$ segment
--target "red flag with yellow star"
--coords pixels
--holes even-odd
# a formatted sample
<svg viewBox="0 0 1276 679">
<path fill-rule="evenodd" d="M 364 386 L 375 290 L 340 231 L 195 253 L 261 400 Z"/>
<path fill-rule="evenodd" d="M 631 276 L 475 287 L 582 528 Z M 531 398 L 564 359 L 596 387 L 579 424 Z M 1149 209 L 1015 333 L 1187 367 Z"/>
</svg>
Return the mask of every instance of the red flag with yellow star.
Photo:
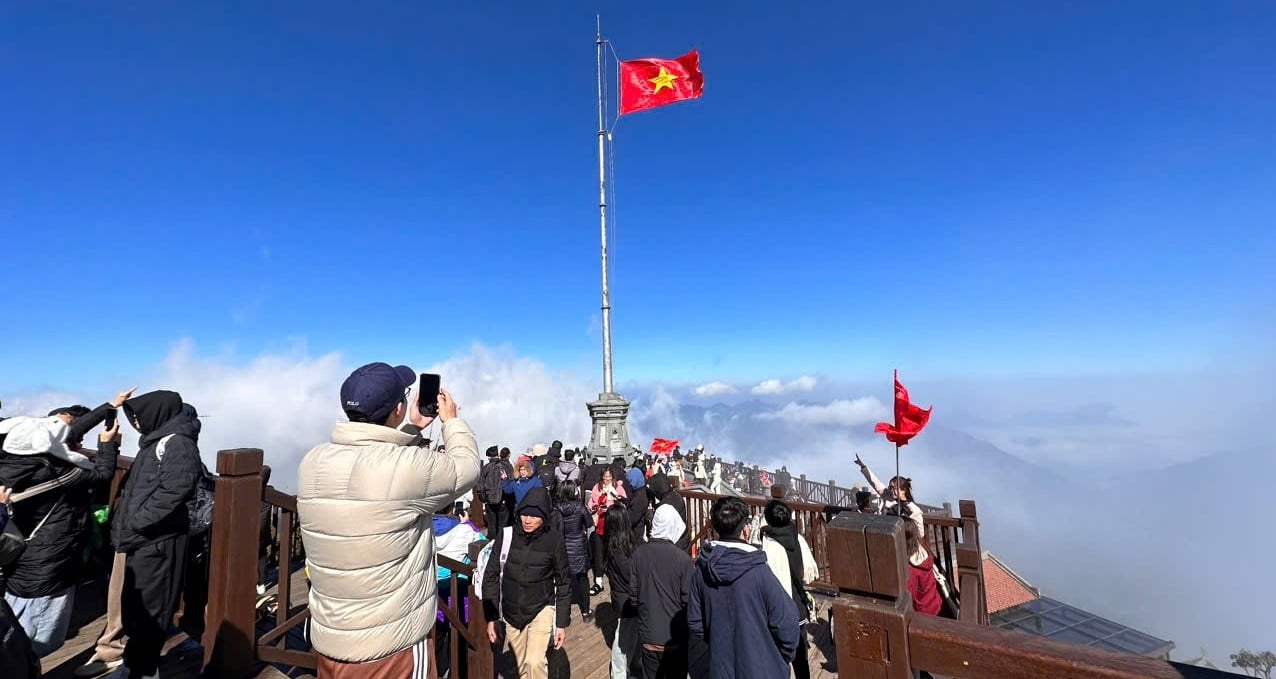
<svg viewBox="0 0 1276 679">
<path fill-rule="evenodd" d="M 700 97 L 703 90 L 703 76 L 700 70 L 698 51 L 694 51 L 675 59 L 643 59 L 620 62 L 620 114 L 622 115 Z"/>
</svg>

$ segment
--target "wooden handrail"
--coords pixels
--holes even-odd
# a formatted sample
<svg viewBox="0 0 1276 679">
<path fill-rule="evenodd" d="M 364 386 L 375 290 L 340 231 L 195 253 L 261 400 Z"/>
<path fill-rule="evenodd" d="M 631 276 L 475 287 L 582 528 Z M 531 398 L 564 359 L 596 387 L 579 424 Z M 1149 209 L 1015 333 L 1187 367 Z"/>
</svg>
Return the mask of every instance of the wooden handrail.
<svg viewBox="0 0 1276 679">
<path fill-rule="evenodd" d="M 1167 661 L 1060 641 L 964 621 L 968 618 L 985 618 L 977 571 L 965 562 L 962 567 L 964 580 L 962 622 L 915 612 L 908 584 L 908 561 L 905 545 L 903 520 L 898 517 L 842 513 L 828 527 L 830 550 L 836 553 L 832 578 L 839 592 L 830 605 L 839 672 L 844 676 L 870 676 L 891 679 L 908 679 L 916 669 L 964 679 L 1035 679 L 1041 677 L 1066 677 L 1070 679 L 1166 679 L 1187 677 L 1220 678 L 1231 675 L 1216 671 L 1191 671 Z M 962 508 L 963 518 L 975 519 L 973 504 Z M 978 538 L 975 526 L 962 539 L 974 541 Z M 968 617 L 966 607 L 976 609 Z"/>
<path fill-rule="evenodd" d="M 930 549 L 940 567 L 950 578 L 954 588 L 964 596 L 966 587 L 973 590 L 968 597 L 977 604 L 961 610 L 973 622 L 987 624 L 986 606 L 983 601 L 983 578 L 977 527 L 978 523 L 975 502 L 963 500 L 959 504 L 967 514 L 957 517 L 933 513 L 923 514 Z M 830 559 L 827 549 L 825 512 L 838 507 L 791 499 L 784 502 L 792 509 L 799 528 L 815 556 L 820 575 L 811 588 L 819 590 L 836 590 L 830 578 Z M 692 532 L 692 549 L 696 548 L 711 538 L 708 507 L 722 496 L 692 489 L 677 489 L 688 505 L 687 521 Z M 770 498 L 747 496 L 739 498 L 749 507 L 755 518 L 765 507 Z M 782 487 L 776 486 L 771 489 L 773 497 L 785 497 L 790 494 Z M 966 565 L 966 571 L 962 570 L 961 558 L 970 559 L 972 552 L 976 557 Z"/>
<path fill-rule="evenodd" d="M 912 668 L 948 676 L 959 676 L 965 679 L 1036 679 L 1042 677 L 1067 677 L 1071 679 L 1183 679 L 1187 677 L 1236 677 L 1231 673 L 1200 668 L 1187 668 L 1165 660 L 1070 643 L 992 627 L 973 625 L 932 616 L 913 617 L 908 630 L 909 660 Z"/>
</svg>

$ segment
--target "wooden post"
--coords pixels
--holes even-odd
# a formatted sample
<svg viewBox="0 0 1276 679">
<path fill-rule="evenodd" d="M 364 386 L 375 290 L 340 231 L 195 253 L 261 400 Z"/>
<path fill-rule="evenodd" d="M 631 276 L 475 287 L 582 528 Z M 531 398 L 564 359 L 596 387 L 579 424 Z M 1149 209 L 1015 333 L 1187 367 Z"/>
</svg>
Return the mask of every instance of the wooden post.
<svg viewBox="0 0 1276 679">
<path fill-rule="evenodd" d="M 773 484 L 770 489 L 770 498 L 778 500 L 784 500 L 787 490 L 785 486 Z"/>
<path fill-rule="evenodd" d="M 962 620 L 981 625 L 988 625 L 988 616 L 986 598 L 984 592 L 984 575 L 982 565 L 982 552 L 980 544 L 976 503 L 971 500 L 959 500 L 959 514 L 961 521 L 961 540 L 956 549 L 958 573 L 958 586 L 962 596 Z M 967 589 L 976 590 L 969 593 Z M 973 605 L 973 610 L 967 609 Z"/>
<path fill-rule="evenodd" d="M 835 599 L 831 606 L 839 675 L 872 679 L 911 679 L 908 639 L 908 631 L 913 615 L 912 601 L 907 589 L 907 562 L 903 523 L 901 517 L 841 512 L 827 527 L 827 541 L 831 580 L 843 594 Z"/>
<path fill-rule="evenodd" d="M 495 676 L 495 652 L 488 638 L 486 616 L 483 608 L 482 595 L 473 584 L 476 578 L 472 577 L 469 593 L 469 612 L 470 616 L 468 626 L 472 637 L 477 641 L 469 659 L 469 676 L 487 679 Z M 469 546 L 470 561 L 477 567 L 479 554 L 487 541 L 476 541 Z M 459 669 L 454 658 L 452 676 L 458 676 Z"/>
<path fill-rule="evenodd" d="M 836 481 L 833 479 L 829 479 L 828 486 L 827 500 L 826 504 L 838 506 L 842 504 L 839 500 L 837 493 Z"/>
<path fill-rule="evenodd" d="M 808 490 L 807 480 L 805 474 L 800 474 L 798 485 L 800 499 L 807 502 L 811 501 Z"/>
<path fill-rule="evenodd" d="M 212 677 L 243 677 L 251 671 L 256 661 L 255 612 L 254 608 L 262 480 L 263 451 L 259 449 L 219 450 L 216 466 L 215 502 L 211 530 L 212 540 L 206 626 L 203 639 L 205 666 Z"/>
</svg>

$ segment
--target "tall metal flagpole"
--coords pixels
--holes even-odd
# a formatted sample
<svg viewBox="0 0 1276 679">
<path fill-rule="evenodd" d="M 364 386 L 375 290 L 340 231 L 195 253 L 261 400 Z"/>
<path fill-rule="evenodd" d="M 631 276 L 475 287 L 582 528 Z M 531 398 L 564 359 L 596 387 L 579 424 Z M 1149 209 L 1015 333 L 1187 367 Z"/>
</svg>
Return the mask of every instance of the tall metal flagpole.
<svg viewBox="0 0 1276 679">
<path fill-rule="evenodd" d="M 614 391 L 611 331 L 611 316 L 607 228 L 607 199 L 606 154 L 608 139 L 606 124 L 604 87 L 605 67 L 604 47 L 606 43 L 601 36 L 600 18 L 596 18 L 596 35 L 599 189 L 600 233 L 602 282 L 601 287 L 601 301 L 603 345 L 603 389 L 597 400 L 587 404 L 591 419 L 591 439 L 587 454 L 592 462 L 610 462 L 618 457 L 624 457 L 627 466 L 631 463 L 634 453 L 629 440 L 626 420 L 630 403 Z"/>
<path fill-rule="evenodd" d="M 601 36 L 600 17 L 596 17 L 597 103 L 599 127 L 598 139 L 599 197 L 601 255 L 601 303 L 603 346 L 603 393 L 613 393 L 612 343 L 611 336 L 609 282 L 607 241 L 607 217 L 605 149 L 607 132 L 606 127 L 603 90 L 604 42 Z"/>
</svg>

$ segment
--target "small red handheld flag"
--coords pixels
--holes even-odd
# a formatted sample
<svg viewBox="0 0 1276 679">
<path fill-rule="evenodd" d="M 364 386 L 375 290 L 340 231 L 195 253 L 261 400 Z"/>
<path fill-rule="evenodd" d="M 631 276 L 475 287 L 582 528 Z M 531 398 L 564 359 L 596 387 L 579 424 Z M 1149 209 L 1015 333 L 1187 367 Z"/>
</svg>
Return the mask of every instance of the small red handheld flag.
<svg viewBox="0 0 1276 679">
<path fill-rule="evenodd" d="M 896 369 L 894 380 L 895 399 L 894 403 L 895 419 L 894 425 L 886 422 L 879 422 L 874 429 L 876 433 L 885 434 L 887 440 L 901 446 L 907 444 L 911 438 L 918 434 L 927 424 L 933 408 L 923 409 L 911 403 L 908 391 L 898 378 L 898 372 Z"/>
<path fill-rule="evenodd" d="M 702 95 L 704 78 L 700 70 L 698 51 L 694 51 L 675 59 L 643 59 L 620 62 L 620 73 L 619 80 L 620 90 L 619 103 L 621 115 L 636 112 L 685 100 L 698 98 Z"/>
<path fill-rule="evenodd" d="M 650 453 L 658 455 L 666 455 L 672 453 L 678 445 L 679 441 L 658 438 L 654 438 L 651 446 Z"/>
</svg>

